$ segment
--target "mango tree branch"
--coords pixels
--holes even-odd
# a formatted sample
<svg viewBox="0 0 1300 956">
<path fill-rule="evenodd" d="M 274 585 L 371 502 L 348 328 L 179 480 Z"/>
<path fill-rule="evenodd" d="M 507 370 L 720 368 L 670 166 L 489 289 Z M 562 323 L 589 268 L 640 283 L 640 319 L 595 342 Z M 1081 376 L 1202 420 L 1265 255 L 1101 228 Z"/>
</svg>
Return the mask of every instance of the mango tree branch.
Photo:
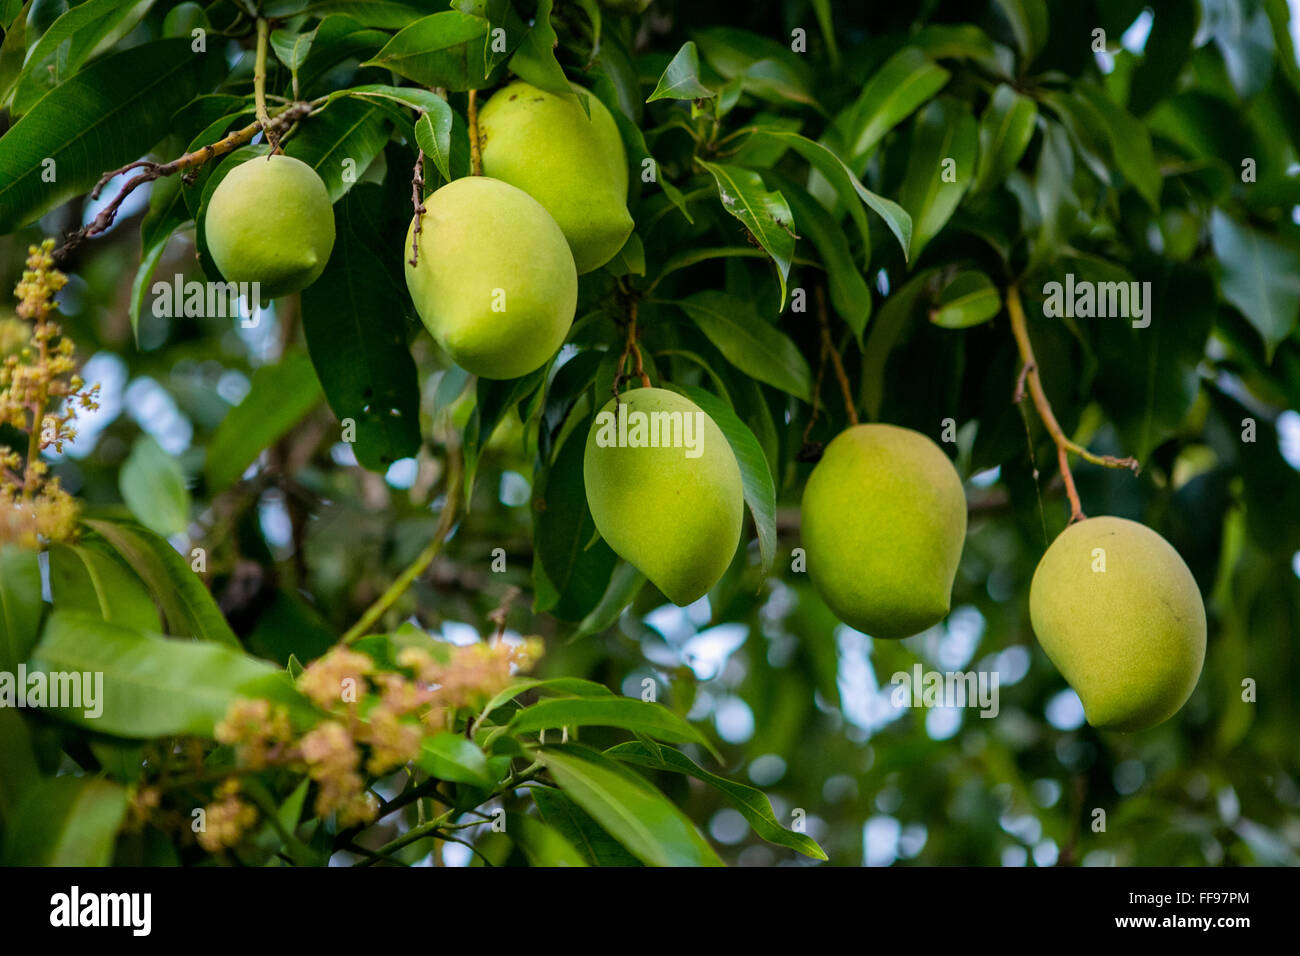
<svg viewBox="0 0 1300 956">
<path fill-rule="evenodd" d="M 267 140 L 271 147 L 270 156 L 280 152 L 278 132 L 273 128 L 266 104 L 266 94 L 267 60 L 269 37 L 269 22 L 260 16 L 257 20 L 257 41 L 254 78 L 254 93 L 257 121 L 265 132 Z"/>
<path fill-rule="evenodd" d="M 456 523 L 460 505 L 462 460 L 459 448 L 449 448 L 446 492 L 444 504 L 432 539 L 428 545 L 381 596 L 366 610 L 358 621 L 341 637 L 340 644 L 347 645 L 360 639 L 428 568 L 441 550 Z"/>
<path fill-rule="evenodd" d="M 468 91 L 467 118 L 469 133 L 471 157 L 471 171 L 473 175 L 482 175 L 481 145 L 479 139 L 477 96 L 477 90 L 472 89 Z"/>
<path fill-rule="evenodd" d="M 1041 378 L 1028 333 L 1025 315 L 1017 286 L 1012 285 L 1007 288 L 1006 302 L 1012 329 L 1022 361 L 1015 394 L 1015 402 L 1022 401 L 1027 387 L 1039 416 L 1056 446 L 1059 467 L 1071 509 L 1070 524 L 1085 517 L 1068 461 L 1068 452 L 1073 452 L 1090 463 L 1113 468 L 1129 468 L 1136 474 L 1140 465 L 1133 457 L 1121 458 L 1095 454 L 1068 438 L 1056 418 L 1042 385 Z"/>
</svg>

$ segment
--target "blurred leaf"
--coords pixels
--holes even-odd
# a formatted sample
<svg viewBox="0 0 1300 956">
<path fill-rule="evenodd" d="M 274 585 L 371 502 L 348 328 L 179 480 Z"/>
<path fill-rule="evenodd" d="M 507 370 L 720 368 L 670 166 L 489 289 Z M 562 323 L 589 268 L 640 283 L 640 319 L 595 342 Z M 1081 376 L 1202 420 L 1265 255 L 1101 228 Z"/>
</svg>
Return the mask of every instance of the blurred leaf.
<svg viewBox="0 0 1300 956">
<path fill-rule="evenodd" d="M 1118 168 L 1153 209 L 1158 209 L 1162 182 L 1162 177 L 1155 157 L 1150 135 L 1145 125 L 1107 97 L 1105 93 L 1088 84 L 1078 84 L 1077 91 L 1101 115 L 1108 133 L 1115 160 Z"/>
<path fill-rule="evenodd" d="M 2 861 L 5 866 L 107 866 L 111 861 L 117 831 L 124 821 L 127 809 L 127 792 L 122 786 L 105 780 L 85 777 L 62 776 L 42 780 L 27 789 L 11 826 L 7 828 Z"/>
<path fill-rule="evenodd" d="M 322 398 L 321 386 L 308 356 L 300 352 L 289 352 L 276 366 L 264 366 L 253 372 L 248 393 L 222 420 L 208 446 L 205 472 L 208 493 L 214 494 L 233 485 L 264 450 L 289 432 Z"/>
<path fill-rule="evenodd" d="M 543 819 L 561 835 L 591 866 L 641 866 L 640 860 L 633 856 L 586 812 L 560 790 L 547 787 L 531 787 L 530 791 Z"/>
<path fill-rule="evenodd" d="M 1032 99 L 1016 92 L 1010 85 L 1000 84 L 995 91 L 979 123 L 979 161 L 974 192 L 978 193 L 1001 183 L 1018 164 L 1033 135 L 1037 117 L 1037 107 Z"/>
<path fill-rule="evenodd" d="M 507 827 L 518 837 L 521 846 L 531 865 L 535 867 L 586 867 L 586 861 L 574 846 L 555 828 L 532 816 L 513 815 Z"/>
<path fill-rule="evenodd" d="M 118 475 L 119 489 L 127 506 L 138 521 L 158 535 L 167 536 L 184 532 L 188 526 L 191 500 L 179 462 L 161 448 L 151 436 L 145 434 L 137 437 L 130 454 L 123 463 Z"/>
<path fill-rule="evenodd" d="M 1211 217 L 1211 231 L 1215 255 L 1222 268 L 1222 295 L 1243 314 L 1264 340 L 1266 354 L 1270 360 L 1278 344 L 1288 337 L 1300 315 L 1300 250 L 1253 228 L 1236 222 L 1217 208 Z"/>
<path fill-rule="evenodd" d="M 494 782 L 493 775 L 489 772 L 487 758 L 477 746 L 463 736 L 449 731 L 444 731 L 425 738 L 416 762 L 419 767 L 432 776 L 442 780 L 486 787 L 490 787 Z"/>
<path fill-rule="evenodd" d="M 997 315 L 1002 305 L 999 291 L 985 273 L 974 271 L 966 271 L 958 274 L 946 285 L 940 294 L 938 304 L 930 310 L 930 321 L 940 327 L 952 329 L 966 328 L 983 323 Z"/>
<path fill-rule="evenodd" d="M 12 544 L 0 544 L 0 672 L 14 672 L 18 664 L 26 659 L 37 639 L 45 606 L 41 599 L 42 590 L 39 551 Z"/>
<path fill-rule="evenodd" d="M 507 727 L 507 732 L 516 735 L 566 727 L 600 726 L 620 728 L 668 742 L 688 742 L 697 744 L 713 752 L 713 746 L 696 728 L 662 705 L 624 697 L 609 696 L 605 697 L 568 697 L 546 698 L 519 711 Z"/>
<path fill-rule="evenodd" d="M 913 127 L 906 173 L 899 196 L 901 205 L 911 214 L 913 229 L 909 260 L 915 262 L 928 242 L 943 228 L 974 181 L 977 144 L 977 124 L 968 107 L 960 101 L 945 97 L 931 102 L 919 114 Z"/>
<path fill-rule="evenodd" d="M 24 717 L 18 708 L 6 706 L 0 708 L 0 826 L 11 823 L 25 793 L 40 781 L 41 775 L 33 747 L 32 735 Z"/>
<path fill-rule="evenodd" d="M 140 579 L 118 559 L 106 550 L 91 544 L 72 545 L 55 543 L 49 546 L 49 573 L 52 602 L 61 610 L 75 610 L 99 614 L 104 620 L 128 627 L 156 631 L 161 629 L 160 617 L 156 606 Z"/>
<path fill-rule="evenodd" d="M 1048 12 L 1045 0 L 995 0 L 996 5 L 1009 23 L 1022 57 L 1022 69 L 1033 60 L 1046 41 L 1048 32 Z"/>
</svg>

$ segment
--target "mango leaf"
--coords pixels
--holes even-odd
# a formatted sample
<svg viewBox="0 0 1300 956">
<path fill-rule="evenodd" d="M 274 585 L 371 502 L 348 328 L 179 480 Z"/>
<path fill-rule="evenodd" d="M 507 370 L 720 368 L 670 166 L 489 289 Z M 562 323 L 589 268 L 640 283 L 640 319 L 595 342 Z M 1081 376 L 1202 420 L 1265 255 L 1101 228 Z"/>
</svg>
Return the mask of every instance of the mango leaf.
<svg viewBox="0 0 1300 956">
<path fill-rule="evenodd" d="M 774 564 L 776 553 L 776 489 L 764 452 L 753 432 L 722 399 L 699 387 L 687 385 L 672 386 L 694 402 L 712 418 L 726 436 L 740 467 L 745 500 L 754 518 L 759 544 L 763 575 L 768 574 Z"/>
<path fill-rule="evenodd" d="M 810 401 L 811 372 L 801 352 L 784 333 L 758 316 L 752 302 L 713 290 L 704 290 L 675 303 L 688 315 L 730 363 L 745 373 L 805 401 Z"/>
<path fill-rule="evenodd" d="M 913 231 L 909 260 L 915 261 L 929 241 L 943 228 L 974 181 L 977 143 L 977 124 L 967 105 L 961 101 L 944 97 L 931 102 L 919 113 L 912 130 L 907 169 L 900 193 L 900 202 L 912 217 Z"/>
<path fill-rule="evenodd" d="M 613 572 L 608 586 L 600 601 L 580 622 L 571 639 L 576 639 L 604 632 L 616 622 L 622 613 L 637 597 L 647 580 L 644 575 L 628 562 L 621 562 Z"/>
<path fill-rule="evenodd" d="M 63 202 L 92 188 L 104 170 L 116 168 L 147 153 L 168 131 L 173 114 L 197 94 L 205 57 L 191 53 L 189 39 L 165 39 L 139 45 L 96 62 L 46 95 L 0 138 L 0 233 L 9 233 Z M 56 173 L 53 183 L 43 180 L 51 168 Z"/>
<path fill-rule="evenodd" d="M 536 391 L 546 381 L 548 366 L 544 366 L 527 375 L 513 380 L 494 380 L 479 378 L 476 384 L 476 405 L 464 432 L 464 484 L 467 507 L 471 500 L 480 455 L 498 427 L 518 404 Z"/>
<path fill-rule="evenodd" d="M 144 582 L 162 610 L 169 634 L 220 643 L 236 648 L 240 645 L 203 582 L 182 556 L 165 541 L 133 522 L 88 519 L 82 521 L 86 527 L 100 535 Z"/>
<path fill-rule="evenodd" d="M 42 582 L 38 551 L 11 544 L 0 544 L 0 672 L 14 672 L 19 663 L 25 660 L 39 635 L 41 620 L 45 607 L 42 600 Z"/>
<path fill-rule="evenodd" d="M 584 867 L 588 865 L 583 856 L 559 830 L 532 816 L 515 814 L 508 817 L 507 829 L 514 835 L 532 867 Z"/>
<path fill-rule="evenodd" d="M 102 867 L 111 862 L 116 835 L 127 811 L 127 794 L 124 787 L 106 780 L 87 777 L 61 776 L 39 781 L 27 790 L 6 833 L 2 863 L 7 866 L 69 866 Z"/>
<path fill-rule="evenodd" d="M 0 43 L 0 105 L 8 100 L 10 91 L 22 71 L 26 49 L 26 26 L 29 12 L 34 0 L 27 0 L 17 12 L 9 11 L 15 15 L 13 21 L 0 23 L 4 31 L 3 39 Z M 18 0 L 8 0 L 14 4 Z"/>
<path fill-rule="evenodd" d="M 142 581 L 106 547 L 89 544 L 72 545 L 56 543 L 49 547 L 49 573 L 51 594 L 54 605 L 61 610 L 74 610 L 98 614 L 106 621 L 143 630 L 157 631 L 161 629 L 159 612 Z"/>
<path fill-rule="evenodd" d="M 647 103 L 662 99 L 695 100 L 713 98 L 717 94 L 704 85 L 699 76 L 700 67 L 698 51 L 694 42 L 688 40 L 679 50 L 663 73 L 651 95 L 646 99 Z"/>
<path fill-rule="evenodd" d="M 1276 346 L 1289 336 L 1300 314 L 1300 250 L 1249 226 L 1237 222 L 1216 208 L 1212 214 L 1211 233 L 1215 255 L 1222 269 L 1221 282 L 1222 295 L 1243 314 L 1264 340 L 1266 354 L 1270 362 Z"/>
<path fill-rule="evenodd" d="M 10 823 L 25 793 L 42 779 L 34 748 L 31 732 L 25 718 L 17 707 L 0 707 L 0 824 Z"/>
<path fill-rule="evenodd" d="M 103 674 L 102 693 L 94 703 L 101 713 L 87 715 L 88 701 L 82 699 L 77 706 L 46 707 L 46 711 L 79 726 L 120 737 L 142 739 L 182 733 L 211 737 L 215 724 L 223 719 L 231 703 L 237 698 L 267 696 L 300 714 L 310 713 L 310 706 L 300 697 L 279 668 L 217 643 L 177 640 L 110 623 L 84 612 L 53 611 L 29 662 L 30 671 Z"/>
<path fill-rule="evenodd" d="M 654 866 L 722 866 L 722 861 L 688 818 L 662 794 L 630 771 L 625 771 L 615 762 L 585 748 L 548 749 L 539 752 L 537 756 L 565 793 L 626 848 L 645 863 Z"/>
<path fill-rule="evenodd" d="M 1008 22 L 1022 57 L 1022 67 L 1028 65 L 1042 48 L 1048 37 L 1048 11 L 1044 0 L 995 0 L 996 5 Z"/>
<path fill-rule="evenodd" d="M 374 57 L 363 64 L 390 70 L 424 87 L 443 87 L 449 90 L 461 91 L 490 85 L 491 77 L 485 76 L 483 55 L 484 43 L 491 26 L 487 19 L 453 10 L 448 10 L 430 15 L 408 25 L 393 37 Z"/>
<path fill-rule="evenodd" d="M 1033 99 L 1019 93 L 1008 84 L 999 84 L 981 118 L 979 128 L 979 162 L 973 192 L 980 193 L 1003 181 L 1017 165 L 1032 137 L 1037 117 L 1037 107 Z"/>
<path fill-rule="evenodd" d="M 1162 183 L 1160 168 L 1155 156 L 1150 133 L 1146 125 L 1108 97 L 1104 91 L 1090 84 L 1081 83 L 1076 86 L 1077 92 L 1100 116 L 1109 139 L 1116 165 L 1152 209 L 1158 209 Z"/>
<path fill-rule="evenodd" d="M 848 166 L 826 145 L 811 140 L 795 132 L 761 128 L 751 139 L 766 139 L 783 142 L 800 154 L 814 168 L 815 172 L 850 213 L 862 235 L 867 257 L 870 251 L 870 240 L 865 214 L 854 197 L 879 214 L 899 242 L 906 258 L 911 245 L 913 226 L 910 215 L 904 208 L 866 188 Z M 810 180 L 810 193 L 817 195 Z"/>
<path fill-rule="evenodd" d="M 162 449 L 150 435 L 141 435 L 136 438 L 130 453 L 119 471 L 118 484 L 123 499 L 135 518 L 155 533 L 165 536 L 181 533 L 188 527 L 191 501 L 184 474 L 178 461 Z"/>
<path fill-rule="evenodd" d="M 392 282 L 380 281 L 386 273 L 376 251 L 385 248 L 366 218 L 367 205 L 379 206 L 380 187 L 366 182 L 336 206 L 336 243 L 322 276 L 302 293 L 302 322 L 312 362 L 298 372 L 302 379 L 302 406 L 294 416 L 285 412 L 279 433 L 288 431 L 309 405 L 309 396 L 321 387 L 337 419 L 355 425 L 354 455 L 364 468 L 384 472 L 394 461 L 415 455 L 420 445 L 419 386 L 416 367 L 408 346 L 404 318 L 408 305 Z M 266 376 L 269 389 L 283 389 L 273 371 Z M 285 405 L 285 398 L 272 391 L 267 398 Z"/>
<path fill-rule="evenodd" d="M 443 731 L 424 739 L 420 754 L 416 761 L 418 766 L 433 777 L 443 780 L 489 788 L 495 780 L 489 770 L 486 756 L 480 748 L 463 736 L 449 731 Z"/>
<path fill-rule="evenodd" d="M 582 619 L 600 602 L 616 563 L 616 557 L 607 544 L 598 537 L 586 500 L 583 464 L 587 436 L 592 418 L 577 424 L 564 440 L 553 463 L 535 489 L 534 545 L 537 557 L 533 564 L 535 587 L 535 610 L 550 612 L 562 620 L 574 621 Z"/>
<path fill-rule="evenodd" d="M 388 128 L 389 114 L 387 107 L 360 99 L 343 98 L 336 101 L 306 123 L 285 144 L 283 152 L 310 165 L 325 182 L 331 202 L 337 202 L 362 176 L 373 160 L 381 153 L 389 138 Z"/>
<path fill-rule="evenodd" d="M 929 321 L 943 328 L 956 329 L 965 328 L 981 324 L 994 317 L 1001 309 L 1001 299 L 999 291 L 986 274 L 978 271 L 965 271 L 956 275 L 944 288 L 939 296 L 938 304 L 930 310 Z"/>
<path fill-rule="evenodd" d="M 949 79 L 950 72 L 934 63 L 916 48 L 907 46 L 891 57 L 870 79 L 855 102 L 836 123 L 837 131 L 847 147 L 852 169 L 859 170 L 864 167 L 866 157 L 883 136 L 942 89 Z"/>
<path fill-rule="evenodd" d="M 100 43 L 125 25 L 129 28 L 146 13 L 149 5 L 118 0 L 88 0 L 80 5 L 73 6 L 54 21 L 30 50 L 15 88 L 11 108 L 14 115 L 24 114 L 48 91 L 76 73 Z"/>
<path fill-rule="evenodd" d="M 759 173 L 739 167 L 700 161 L 701 165 L 714 176 L 724 209 L 741 222 L 776 265 L 780 286 L 780 301 L 778 310 L 784 310 L 787 281 L 794 249 L 795 228 L 791 211 L 781 193 L 767 190 Z"/>
<path fill-rule="evenodd" d="M 585 811 L 559 789 L 537 786 L 529 789 L 543 820 L 573 847 L 589 865 L 607 867 L 637 867 L 643 864 L 632 855 Z"/>
<path fill-rule="evenodd" d="M 550 22 L 553 0 L 539 0 L 537 6 L 533 24 L 509 61 L 511 71 L 527 82 L 540 89 L 564 98 L 575 98 L 568 80 L 555 55 L 557 36 Z M 585 97 L 577 97 L 578 102 L 589 116 L 590 109 Z"/>
<path fill-rule="evenodd" d="M 376 27 L 384 29 L 400 29 L 419 20 L 425 15 L 423 8 L 429 5 L 421 0 L 402 2 L 398 0 L 292 0 L 269 0 L 260 7 L 265 16 L 278 19 L 304 14 L 322 18 L 332 15 L 347 16 L 368 27 Z"/>
<path fill-rule="evenodd" d="M 322 390 L 309 357 L 299 352 L 289 352 L 276 366 L 263 366 L 253 373 L 248 393 L 222 420 L 208 445 L 205 472 L 208 492 L 214 494 L 234 484 L 263 451 L 284 435 L 321 401 Z"/>
<path fill-rule="evenodd" d="M 450 109 L 445 99 L 434 92 L 413 87 L 403 87 L 381 84 L 366 84 L 339 90 L 329 96 L 331 100 L 344 96 L 365 99 L 380 99 L 387 100 L 425 112 L 432 112 L 439 109 L 444 110 L 450 117 Z"/>
<path fill-rule="evenodd" d="M 294 33 L 280 29 L 271 31 L 269 39 L 271 47 L 279 61 L 293 73 L 296 73 L 306 60 L 316 35 L 315 29 L 308 32 Z"/>
<path fill-rule="evenodd" d="M 450 181 L 453 177 L 451 169 L 451 134 L 454 120 L 453 113 L 449 105 L 439 97 L 440 106 L 435 105 L 417 120 L 415 128 L 416 141 L 419 147 L 435 165 L 444 179 Z"/>
<path fill-rule="evenodd" d="M 765 794 L 755 788 L 729 780 L 706 771 L 684 754 L 672 748 L 649 746 L 642 742 L 636 741 L 617 745 L 604 752 L 609 756 L 624 762 L 661 770 L 679 773 L 698 779 L 720 791 L 752 826 L 756 834 L 769 843 L 790 848 L 812 859 L 827 860 L 826 854 L 814 840 L 804 834 L 794 832 L 780 825 Z"/>
<path fill-rule="evenodd" d="M 715 752 L 712 745 L 697 729 L 673 712 L 661 705 L 613 695 L 597 697 L 564 697 L 543 699 L 519 711 L 507 727 L 507 732 L 516 735 L 566 727 L 599 726 L 616 727 L 668 742 L 691 742 Z"/>
</svg>

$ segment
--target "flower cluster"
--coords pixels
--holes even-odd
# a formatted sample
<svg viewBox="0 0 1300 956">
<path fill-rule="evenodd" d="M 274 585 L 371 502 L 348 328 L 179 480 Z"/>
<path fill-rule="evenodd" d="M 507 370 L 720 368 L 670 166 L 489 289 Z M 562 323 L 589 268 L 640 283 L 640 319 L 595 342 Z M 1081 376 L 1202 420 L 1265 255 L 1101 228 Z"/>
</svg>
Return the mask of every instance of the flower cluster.
<svg viewBox="0 0 1300 956">
<path fill-rule="evenodd" d="M 316 785 L 315 812 L 321 816 L 335 813 L 341 826 L 373 822 L 380 808 L 366 782 L 418 759 L 425 734 L 451 727 L 458 709 L 480 705 L 507 686 L 519 670 L 530 668 L 541 652 L 541 640 L 534 638 L 520 644 L 500 640 L 458 647 L 404 648 L 397 655 L 398 670 L 382 670 L 369 655 L 338 645 L 304 669 L 295 682 L 299 691 L 328 716 L 296 739 L 286 709 L 263 699 L 235 701 L 215 730 L 217 741 L 234 747 L 238 767 L 254 771 L 278 765 L 302 769 Z M 206 848 L 231 846 L 257 818 L 231 789 L 206 808 L 207 834 L 199 840 Z"/>
<path fill-rule="evenodd" d="M 0 446 L 0 543 L 11 542 L 37 548 L 43 541 L 66 540 L 75 535 L 78 510 L 75 500 L 59 486 L 58 479 L 49 477 L 40 453 L 51 448 L 58 452 L 77 436 L 73 425 L 78 409 L 95 410 L 98 386 L 88 389 L 75 373 L 74 344 L 51 317 L 55 310 L 54 299 L 68 279 L 54 267 L 52 239 L 30 248 L 25 270 L 15 290 L 19 318 L 0 320 L 0 422 L 28 435 L 27 449 Z"/>
</svg>

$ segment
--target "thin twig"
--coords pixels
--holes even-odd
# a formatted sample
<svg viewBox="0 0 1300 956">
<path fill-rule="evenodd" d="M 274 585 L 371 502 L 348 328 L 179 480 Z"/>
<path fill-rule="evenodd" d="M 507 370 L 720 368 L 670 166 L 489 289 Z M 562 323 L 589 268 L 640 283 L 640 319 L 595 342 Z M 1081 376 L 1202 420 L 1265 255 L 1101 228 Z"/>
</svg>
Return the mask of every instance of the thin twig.
<svg viewBox="0 0 1300 956">
<path fill-rule="evenodd" d="M 412 254 L 409 262 L 412 267 L 418 266 L 418 252 L 419 240 L 422 229 L 422 217 L 426 210 L 423 201 L 424 180 L 423 171 L 423 166 L 425 155 L 421 149 L 417 147 L 417 157 L 414 167 L 412 178 L 412 199 L 415 221 L 412 239 Z"/>
<path fill-rule="evenodd" d="M 267 109 L 265 88 L 266 84 L 269 35 L 269 20 L 259 16 L 256 23 L 257 31 L 257 40 L 254 77 L 254 93 L 256 117 L 271 147 L 268 158 L 280 152 L 279 137 L 271 122 Z"/>
<path fill-rule="evenodd" d="M 1120 458 L 1092 453 L 1066 436 L 1055 415 L 1043 388 L 1039 369 L 1028 333 L 1025 316 L 1018 289 L 1014 284 L 1007 289 L 1007 307 L 1013 334 L 1016 340 L 1023 366 L 1018 376 L 1015 397 L 1017 402 L 1023 400 L 1026 385 L 1042 422 L 1056 445 L 1059 467 L 1071 509 L 1070 524 L 1085 518 L 1074 479 L 1069 467 L 1067 452 L 1073 452 L 1088 462 L 1106 467 L 1131 469 L 1136 475 L 1140 464 L 1132 457 Z"/>
<path fill-rule="evenodd" d="M 818 284 L 815 288 L 815 294 L 818 319 L 821 331 L 823 347 L 827 351 L 841 389 L 847 417 L 851 425 L 857 425 L 859 420 L 847 375 L 841 358 L 831 338 L 824 285 Z"/>
<path fill-rule="evenodd" d="M 477 97 L 477 90 L 471 88 L 468 92 L 467 115 L 469 130 L 471 157 L 471 171 L 473 175 L 482 175 L 482 162 L 479 135 Z"/>
</svg>

